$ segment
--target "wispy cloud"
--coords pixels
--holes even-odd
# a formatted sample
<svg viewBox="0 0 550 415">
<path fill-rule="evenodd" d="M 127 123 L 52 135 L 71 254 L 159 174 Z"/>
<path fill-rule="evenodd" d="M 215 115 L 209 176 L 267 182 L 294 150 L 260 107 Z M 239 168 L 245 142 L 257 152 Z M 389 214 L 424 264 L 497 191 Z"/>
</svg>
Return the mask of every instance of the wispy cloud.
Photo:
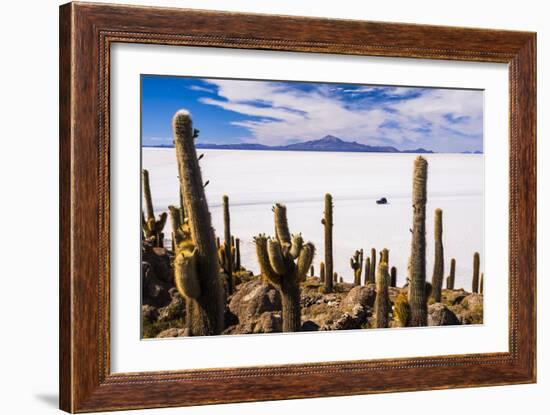
<svg viewBox="0 0 550 415">
<path fill-rule="evenodd" d="M 214 95 L 198 99 L 202 104 L 213 106 L 242 115 L 238 120 L 229 121 L 232 125 L 245 128 L 257 143 L 272 145 L 314 139 L 330 134 L 367 144 L 393 144 L 403 148 L 429 147 L 439 151 L 455 151 L 459 149 L 482 149 L 483 100 L 481 91 L 396 87 L 389 87 L 316 84 L 297 84 L 285 82 L 244 81 L 228 80 L 205 80 L 206 87 L 195 87 L 207 90 Z"/>
</svg>

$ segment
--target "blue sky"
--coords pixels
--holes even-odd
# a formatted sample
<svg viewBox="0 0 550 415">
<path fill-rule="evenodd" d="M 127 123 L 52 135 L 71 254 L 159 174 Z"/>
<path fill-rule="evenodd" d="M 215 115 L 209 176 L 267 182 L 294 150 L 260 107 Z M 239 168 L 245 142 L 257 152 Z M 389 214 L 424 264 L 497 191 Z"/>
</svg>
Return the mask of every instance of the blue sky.
<svg viewBox="0 0 550 415">
<path fill-rule="evenodd" d="M 373 145 L 391 145 L 401 150 L 423 148 L 441 152 L 483 151 L 483 92 L 478 90 L 459 90 L 431 88 L 269 81 L 231 80 L 144 75 L 142 79 L 142 144 L 147 145 L 168 145 L 172 143 L 171 118 L 177 110 L 184 108 L 191 112 L 195 125 L 200 131 L 200 142 L 222 144 L 247 142 L 271 145 L 280 145 L 317 139 L 330 134 L 346 140 Z"/>
</svg>

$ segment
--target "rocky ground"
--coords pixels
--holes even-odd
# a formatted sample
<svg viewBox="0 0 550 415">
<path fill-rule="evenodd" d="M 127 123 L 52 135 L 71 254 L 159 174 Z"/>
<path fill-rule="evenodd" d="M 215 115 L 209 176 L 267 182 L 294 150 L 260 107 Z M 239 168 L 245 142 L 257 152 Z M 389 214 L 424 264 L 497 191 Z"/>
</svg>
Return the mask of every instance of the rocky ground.
<svg viewBox="0 0 550 415">
<path fill-rule="evenodd" d="M 320 282 L 318 277 L 310 277 L 302 284 L 301 297 L 302 319 L 302 331 L 317 331 L 374 328 L 373 309 L 376 296 L 375 285 L 358 286 L 348 283 L 337 283 L 333 293 L 328 294 L 320 294 Z M 187 335 L 184 328 L 185 314 L 185 301 L 179 294 L 174 286 L 170 262 L 170 251 L 163 248 L 153 248 L 144 244 L 142 254 L 142 294 L 142 325 L 144 338 L 165 337 L 177 337 Z M 279 292 L 260 277 L 241 269 L 235 275 L 235 293 L 228 297 L 226 313 L 226 334 L 272 333 L 281 332 L 281 298 Z M 428 309 L 428 326 L 470 324 L 481 324 L 483 320 L 483 294 L 467 293 L 463 290 L 447 290 L 443 289 L 441 303 L 430 303 Z M 396 298 L 405 288 L 390 287 L 389 294 L 392 305 Z M 391 327 L 397 327 L 392 315 Z"/>
</svg>

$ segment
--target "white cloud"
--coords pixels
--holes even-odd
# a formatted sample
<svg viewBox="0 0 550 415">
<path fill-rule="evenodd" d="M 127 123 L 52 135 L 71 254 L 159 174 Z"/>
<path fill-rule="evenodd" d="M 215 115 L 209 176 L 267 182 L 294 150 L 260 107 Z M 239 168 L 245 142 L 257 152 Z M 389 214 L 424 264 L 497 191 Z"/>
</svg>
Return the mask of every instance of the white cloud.
<svg viewBox="0 0 550 415">
<path fill-rule="evenodd" d="M 347 91 L 358 93 L 374 92 L 381 88 L 366 86 L 351 90 L 321 85 L 306 92 L 283 83 L 256 81 L 209 80 L 208 83 L 216 87 L 219 98 L 201 98 L 202 103 L 219 107 L 255 118 L 250 120 L 236 121 L 231 124 L 248 129 L 257 142 L 270 145 L 286 143 L 290 141 L 317 139 L 329 133 L 347 140 L 354 140 L 366 144 L 394 144 L 404 148 L 419 146 L 438 149 L 437 144 L 448 147 L 469 145 L 479 147 L 482 130 L 482 92 L 476 91 L 433 89 L 423 89 L 419 97 L 410 97 L 412 89 L 401 87 L 382 87 L 384 99 L 376 105 L 351 104 L 345 97 Z"/>
</svg>

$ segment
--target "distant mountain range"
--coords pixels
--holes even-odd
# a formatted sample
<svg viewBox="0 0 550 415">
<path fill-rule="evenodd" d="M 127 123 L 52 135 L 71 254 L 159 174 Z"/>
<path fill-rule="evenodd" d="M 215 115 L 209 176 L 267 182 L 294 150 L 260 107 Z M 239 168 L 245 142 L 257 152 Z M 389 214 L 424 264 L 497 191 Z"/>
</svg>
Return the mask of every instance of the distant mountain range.
<svg viewBox="0 0 550 415">
<path fill-rule="evenodd" d="M 260 150 L 283 151 L 305 151 L 328 152 L 360 152 L 383 153 L 434 153 L 433 151 L 421 148 L 410 150 L 399 150 L 392 146 L 375 146 L 358 143 L 354 141 L 352 142 L 345 141 L 332 135 L 328 135 L 320 139 L 281 146 L 271 146 L 259 144 L 246 143 L 230 144 L 219 144 L 197 143 L 196 147 L 199 149 L 213 149 L 236 150 Z M 152 147 L 174 147 L 171 145 L 161 145 L 159 146 L 149 146 Z M 480 154 L 480 152 L 475 152 L 475 154 Z"/>
</svg>

